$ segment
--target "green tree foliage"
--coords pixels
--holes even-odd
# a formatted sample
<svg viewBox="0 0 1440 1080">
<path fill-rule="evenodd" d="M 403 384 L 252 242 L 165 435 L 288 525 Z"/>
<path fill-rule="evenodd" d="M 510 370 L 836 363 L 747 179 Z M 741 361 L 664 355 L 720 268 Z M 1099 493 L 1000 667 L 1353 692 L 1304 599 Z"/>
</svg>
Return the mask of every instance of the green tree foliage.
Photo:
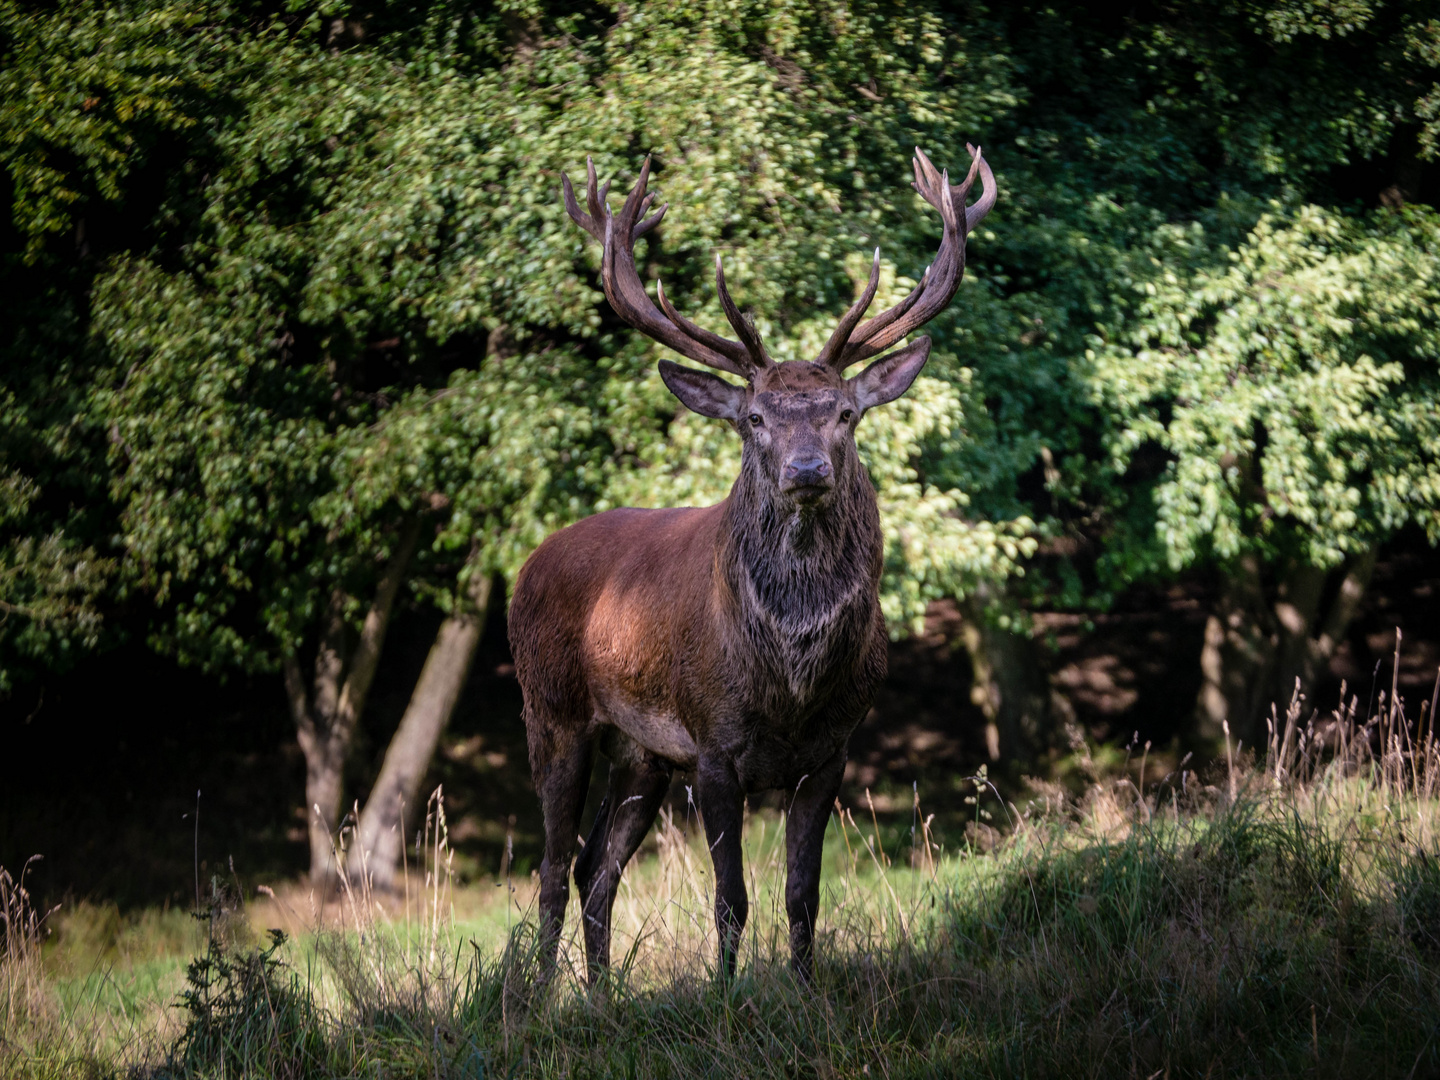
<svg viewBox="0 0 1440 1080">
<path fill-rule="evenodd" d="M 0 473 L 0 526 L 7 538 L 0 552 L 0 646 L 12 655 L 30 661 L 64 664 L 74 650 L 93 647 L 99 638 L 101 616 L 96 603 L 114 566 L 91 548 L 78 546 L 60 529 L 38 537 L 26 533 L 27 521 L 39 491 L 35 483 L 16 470 Z M 11 672 L 0 667 L 0 694 L 10 691 Z"/>
<path fill-rule="evenodd" d="M 1221 617 L 1211 621 L 1217 660 L 1228 650 L 1205 714 L 1218 727 L 1226 718 L 1253 739 L 1257 720 L 1300 679 L 1306 685 L 1341 633 L 1320 609 L 1326 572 L 1371 565 L 1377 546 L 1407 524 L 1421 527 L 1432 543 L 1440 542 L 1440 282 L 1440 221 L 1427 209 L 1344 218 L 1308 204 L 1262 216 L 1243 244 L 1223 252 L 1226 261 L 1187 272 L 1168 271 L 1144 282 L 1138 318 L 1116 342 L 1095 342 L 1093 385 L 1103 412 L 1118 421 L 1107 436 L 1117 475 L 1129 470 L 1138 447 L 1160 446 L 1169 460 L 1145 494 L 1152 519 L 1135 537 L 1173 570 L 1211 561 L 1224 570 Z M 1204 245 L 1204 233 L 1194 228 L 1175 245 Z M 1135 554 L 1117 546 L 1113 559 Z M 1342 588 L 1336 603 L 1352 603 Z"/>
<path fill-rule="evenodd" d="M 739 448 L 732 434 L 682 413 L 654 373 L 661 349 L 618 323 L 596 285 L 597 257 L 559 207 L 559 173 L 595 167 L 627 188 L 647 152 L 671 214 L 640 250 L 642 265 L 696 321 L 722 329 L 710 262 L 720 249 L 732 288 L 781 358 L 813 355 L 882 246 L 882 306 L 913 286 L 934 253 L 939 224 L 904 182 L 912 145 L 959 169 L 967 141 L 983 144 L 1003 186 L 999 210 L 970 242 L 970 271 L 951 309 L 933 323 L 934 357 L 904 405 L 868 418 L 860 440 L 880 492 L 889 548 L 884 605 L 898 634 L 938 595 L 972 594 L 1001 632 L 1023 631 L 1025 607 L 1042 603 L 1102 606 L 1136 579 L 1254 557 L 1261 578 L 1293 560 L 1339 574 L 1434 503 L 1434 462 L 1417 447 L 1433 397 L 1429 216 L 1390 209 L 1422 197 L 1437 132 L 1435 5 L 1364 0 L 1205 0 L 1137 5 L 1121 21 L 1084 5 L 1010 6 L 674 0 L 629 4 L 379 4 L 326 15 L 301 3 L 70 2 L 56 9 L 7 0 L 0 7 L 0 151 L 10 209 L 4 235 L 0 464 L 13 490 L 0 535 L 0 581 L 14 613 L 0 631 L 0 667 L 61 663 L 66 648 L 125 630 L 198 665 L 272 669 L 320 643 L 337 603 L 353 641 L 410 523 L 422 523 L 406 589 L 449 610 L 474 574 L 511 575 L 544 534 L 608 505 L 701 502 L 724 494 Z"/>
<path fill-rule="evenodd" d="M 1096 362 L 1093 382 L 1107 411 L 1126 420 L 1112 435 L 1117 467 L 1124 467 L 1128 448 L 1154 440 L 1172 458 L 1154 489 L 1158 541 L 1175 569 L 1207 556 L 1230 560 L 1252 550 L 1268 561 L 1292 558 L 1328 568 L 1414 522 L 1440 543 L 1440 275 L 1440 222 L 1426 210 L 1347 219 L 1304 205 L 1291 214 L 1262 217 L 1243 245 L 1227 252 L 1229 263 L 1146 282 L 1137 324 Z"/>
<path fill-rule="evenodd" d="M 682 303 L 713 323 L 720 314 L 707 278 L 712 250 L 726 248 L 737 293 L 786 356 L 811 351 L 855 286 L 852 252 L 877 240 L 895 247 L 908 278 L 886 267 L 889 300 L 918 277 L 937 230 L 900 182 L 910 142 L 956 147 L 1010 98 L 1003 76 L 935 88 L 939 72 L 973 65 L 956 30 L 928 11 L 899 21 L 862 11 L 839 51 L 802 6 L 776 22 L 758 8 L 720 30 L 708 7 L 676 3 L 640 10 L 580 48 L 562 39 L 526 47 L 495 65 L 493 27 L 461 33 L 440 14 L 412 30 L 401 48 L 324 49 L 312 20 L 236 31 L 237 12 L 207 12 L 232 24 L 227 34 L 208 24 L 181 42 L 101 9 L 60 26 L 14 15 L 11 29 L 41 78 L 56 68 L 54 41 L 87 58 L 79 103 L 34 86 L 14 144 L 16 216 L 32 259 L 45 234 L 59 233 L 90 183 L 94 198 L 133 203 L 123 184 L 161 139 L 185 140 L 199 111 L 210 121 L 184 162 L 197 175 L 162 203 L 144 245 L 114 251 L 87 282 L 88 420 L 108 431 L 110 490 L 121 523 L 126 576 L 164 606 L 155 640 L 195 662 L 260 664 L 301 640 L 325 601 L 324 583 L 373 572 L 399 517 L 436 508 L 435 583 L 454 582 L 444 551 L 482 545 L 481 570 L 511 572 L 547 531 L 608 504 L 718 495 L 726 479 L 708 465 L 734 441 L 709 429 L 671 440 L 676 408 L 653 374 L 656 347 L 608 325 L 586 253 L 555 199 L 558 173 L 593 153 L 602 172 L 630 177 L 644 148 L 658 157 L 660 186 L 677 208 L 655 254 Z M 1025 550 L 1026 523 L 962 522 L 960 489 L 927 484 L 910 462 L 927 446 L 962 439 L 964 373 L 954 366 L 877 434 L 893 532 L 921 559 L 893 561 L 891 611 L 903 620 L 960 577 L 1008 568 Z M 898 83 L 837 141 L 831 129 L 856 97 L 847 76 L 858 64 Z M 799 59 L 747 55 L 768 33 Z M 585 20 L 569 15 L 552 29 L 577 33 Z"/>
</svg>

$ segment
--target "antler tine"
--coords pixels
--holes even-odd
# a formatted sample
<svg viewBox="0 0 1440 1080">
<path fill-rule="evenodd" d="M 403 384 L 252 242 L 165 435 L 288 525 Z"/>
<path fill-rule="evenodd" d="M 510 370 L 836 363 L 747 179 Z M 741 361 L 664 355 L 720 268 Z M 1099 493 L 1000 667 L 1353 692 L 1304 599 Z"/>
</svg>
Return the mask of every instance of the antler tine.
<svg viewBox="0 0 1440 1080">
<path fill-rule="evenodd" d="M 717 251 L 715 257 L 717 291 L 727 319 L 740 337 L 752 361 L 757 368 L 773 367 L 773 362 L 769 357 L 751 320 L 741 312 L 730 296 L 725 282 L 721 254 Z"/>
<path fill-rule="evenodd" d="M 606 181 L 603 189 L 597 190 L 597 181 L 596 172 L 591 158 L 587 156 L 587 199 L 590 213 L 598 220 L 602 217 L 609 216 L 608 201 L 608 194 L 610 186 L 610 181 Z"/>
<path fill-rule="evenodd" d="M 742 344 L 730 340 L 703 328 L 684 317 L 671 304 L 664 291 L 662 282 L 657 281 L 657 295 L 662 310 L 668 319 L 687 335 L 699 343 L 725 355 L 741 366 L 749 362 L 749 350 Z M 749 374 L 738 370 L 736 374 Z"/>
<path fill-rule="evenodd" d="M 944 205 L 938 194 L 948 186 L 953 202 L 963 206 L 978 171 L 983 166 L 983 160 L 973 146 L 967 144 L 967 150 L 973 158 L 965 180 L 959 185 L 948 185 L 948 172 L 938 172 L 921 149 L 916 147 L 916 157 L 912 163 L 915 169 L 916 179 L 912 186 L 934 207 L 944 213 Z"/>
<path fill-rule="evenodd" d="M 865 342 L 908 311 L 924 292 L 928 285 L 931 268 L 927 266 L 921 281 L 898 305 L 863 323 L 850 335 L 849 344 L 853 346 Z M 848 361 L 847 366 L 853 361 Z"/>
<path fill-rule="evenodd" d="M 947 170 L 938 170 L 918 146 L 912 163 L 915 190 L 941 213 L 943 226 L 941 243 L 935 259 L 917 287 L 899 305 L 854 328 L 830 365 L 841 371 L 890 347 L 939 314 L 948 304 L 959 287 L 965 264 L 965 242 L 968 234 L 994 206 L 998 194 L 993 175 L 980 150 L 966 144 L 973 160 L 965 180 L 959 185 L 950 184 Z M 985 187 L 981 199 L 968 209 L 964 203 L 977 175 Z"/>
<path fill-rule="evenodd" d="M 878 287 L 880 266 L 880 248 L 876 247 L 867 286 L 861 295 L 845 314 L 815 360 L 816 364 L 833 364 L 851 338 L 852 332 L 870 306 Z"/>
<path fill-rule="evenodd" d="M 669 204 L 665 203 L 653 214 L 641 221 L 636 225 L 632 234 L 633 239 L 638 239 L 660 224 L 669 208 Z M 645 211 L 653 200 L 653 196 L 648 196 L 641 210 L 642 218 Z"/>
<path fill-rule="evenodd" d="M 593 213 L 588 214 L 581 210 L 576 199 L 573 187 L 567 174 L 562 173 L 562 187 L 564 204 L 570 218 L 603 244 L 604 234 L 604 227 Z M 593 211 L 595 201 L 588 199 L 589 192 L 593 191 L 593 165 L 590 171 L 590 186 L 587 192 L 587 199 L 590 203 Z"/>
<path fill-rule="evenodd" d="M 593 160 L 587 158 L 586 212 L 580 209 L 569 176 L 562 173 L 563 200 L 569 216 L 588 233 L 602 243 L 601 283 L 610 305 L 623 321 L 693 361 L 751 379 L 756 368 L 769 364 L 752 326 L 743 320 L 745 344 L 714 335 L 680 316 L 658 289 L 664 314 L 650 301 L 635 265 L 633 243 L 661 223 L 669 204 L 645 217 L 656 196 L 646 191 L 651 163 L 647 156 L 639 177 L 617 215 L 611 213 L 607 200 L 610 184 L 598 185 Z M 722 289 L 722 301 L 729 315 L 734 306 Z M 737 327 L 738 312 L 730 319 Z"/>
<path fill-rule="evenodd" d="M 983 188 L 982 196 L 971 206 L 966 209 L 967 232 L 972 231 L 995 206 L 998 196 L 998 189 L 992 172 L 981 151 L 967 143 L 967 151 L 972 154 L 972 165 L 970 174 L 966 182 L 966 194 L 978 168 Z"/>
<path fill-rule="evenodd" d="M 633 242 L 635 225 L 653 197 L 647 191 L 652 159 L 648 154 L 642 165 L 639 177 L 622 205 L 619 216 L 621 235 Z"/>
</svg>

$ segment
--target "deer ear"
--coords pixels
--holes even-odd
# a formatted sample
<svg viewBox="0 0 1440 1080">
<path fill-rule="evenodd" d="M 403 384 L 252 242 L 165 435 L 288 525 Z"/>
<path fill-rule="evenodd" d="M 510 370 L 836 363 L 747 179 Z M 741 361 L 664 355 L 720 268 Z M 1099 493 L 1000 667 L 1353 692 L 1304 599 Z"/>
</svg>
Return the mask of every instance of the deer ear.
<svg viewBox="0 0 1440 1080">
<path fill-rule="evenodd" d="M 850 381 L 854 387 L 857 405 L 864 410 L 893 401 L 907 391 L 928 359 L 931 342 L 929 336 L 922 336 L 906 347 L 877 359 Z"/>
<path fill-rule="evenodd" d="M 658 365 L 661 376 L 669 390 L 691 410 L 708 417 L 733 421 L 738 419 L 745 404 L 746 390 L 709 373 L 683 367 L 668 360 L 661 360 Z"/>
</svg>

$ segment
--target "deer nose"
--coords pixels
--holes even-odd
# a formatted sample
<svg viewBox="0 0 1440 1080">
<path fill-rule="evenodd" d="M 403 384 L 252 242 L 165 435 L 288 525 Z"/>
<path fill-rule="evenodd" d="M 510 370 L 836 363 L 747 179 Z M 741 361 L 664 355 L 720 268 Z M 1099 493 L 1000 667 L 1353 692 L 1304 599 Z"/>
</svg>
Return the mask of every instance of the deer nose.
<svg viewBox="0 0 1440 1080">
<path fill-rule="evenodd" d="M 828 479 L 831 473 L 831 465 L 827 457 L 813 452 L 798 454 L 787 462 L 784 468 L 784 478 L 787 487 L 817 487 L 828 486 Z"/>
</svg>

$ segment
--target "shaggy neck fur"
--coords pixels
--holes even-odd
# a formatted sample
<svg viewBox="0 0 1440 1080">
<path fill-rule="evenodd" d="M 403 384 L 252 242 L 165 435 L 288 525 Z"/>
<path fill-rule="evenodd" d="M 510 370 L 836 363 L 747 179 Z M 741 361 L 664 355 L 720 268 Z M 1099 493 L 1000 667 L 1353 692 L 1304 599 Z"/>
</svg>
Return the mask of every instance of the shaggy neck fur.
<svg viewBox="0 0 1440 1080">
<path fill-rule="evenodd" d="M 850 672 L 843 654 L 862 649 L 872 633 L 875 579 L 879 569 L 882 542 L 875 493 L 859 463 L 851 459 L 824 506 L 801 507 L 780 495 L 747 448 L 741 472 L 729 498 L 728 541 L 722 549 L 725 575 L 739 604 L 741 629 L 760 664 L 778 673 L 796 704 L 813 700 L 826 673 Z"/>
</svg>

